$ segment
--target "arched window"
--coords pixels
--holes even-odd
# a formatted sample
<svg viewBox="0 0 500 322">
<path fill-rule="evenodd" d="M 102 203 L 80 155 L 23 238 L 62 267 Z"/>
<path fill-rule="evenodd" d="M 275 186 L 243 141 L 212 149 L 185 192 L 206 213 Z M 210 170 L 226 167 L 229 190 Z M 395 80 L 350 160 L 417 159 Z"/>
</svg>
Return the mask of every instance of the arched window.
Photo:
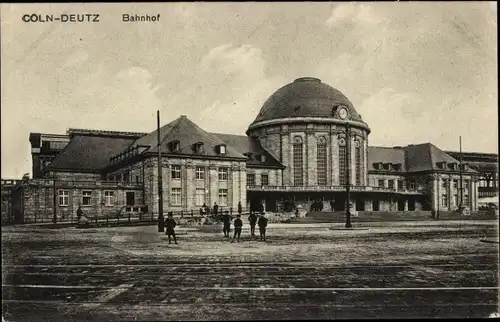
<svg viewBox="0 0 500 322">
<path fill-rule="evenodd" d="M 362 165 L 361 158 L 361 144 L 359 140 L 356 140 L 355 143 L 355 178 L 356 186 L 360 186 L 361 184 Z"/>
<path fill-rule="evenodd" d="M 293 153 L 293 180 L 295 186 L 299 186 L 303 185 L 303 141 L 301 137 L 298 136 L 293 139 L 293 147 L 292 145 Z"/>
<path fill-rule="evenodd" d="M 325 138 L 323 137 L 319 137 L 317 143 L 317 184 L 321 186 L 323 186 L 327 185 L 327 142 Z"/>
<path fill-rule="evenodd" d="M 346 184 L 346 175 L 347 153 L 347 144 L 346 137 L 344 134 L 340 134 L 338 138 L 339 152 L 339 184 L 343 186 L 344 185 Z"/>
</svg>

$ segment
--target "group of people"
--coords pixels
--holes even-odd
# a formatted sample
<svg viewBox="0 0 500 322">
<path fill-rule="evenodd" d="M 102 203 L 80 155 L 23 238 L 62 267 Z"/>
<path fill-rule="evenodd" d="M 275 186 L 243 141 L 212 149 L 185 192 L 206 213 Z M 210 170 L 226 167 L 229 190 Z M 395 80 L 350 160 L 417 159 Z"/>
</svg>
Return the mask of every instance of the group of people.
<svg viewBox="0 0 500 322">
<path fill-rule="evenodd" d="M 250 232 L 251 236 L 255 236 L 255 228 L 258 224 L 260 235 L 260 240 L 266 241 L 266 231 L 268 220 L 262 210 L 259 215 L 252 211 L 248 217 L 248 221 L 250 225 Z M 176 238 L 175 232 L 176 222 L 173 216 L 173 212 L 169 211 L 166 220 L 161 213 L 158 219 L 158 231 L 162 233 L 165 229 L 165 233 L 168 237 L 169 243 L 170 245 L 173 238 L 175 244 L 178 244 Z M 242 211 L 241 202 L 238 205 L 238 213 L 234 222 L 234 233 L 232 241 L 233 244 L 236 239 L 240 243 L 241 234 L 243 223 L 241 219 Z M 227 210 L 219 217 L 223 224 L 223 229 L 224 237 L 226 238 L 230 237 L 231 223 L 233 221 L 233 217 Z M 215 203 L 214 208 L 214 213 L 218 215 L 218 207 Z"/>
<path fill-rule="evenodd" d="M 248 218 L 248 220 L 250 227 L 250 232 L 251 236 L 255 236 L 255 228 L 258 224 L 260 235 L 260 240 L 266 241 L 266 231 L 268 220 L 263 212 L 258 216 L 253 212 L 251 212 Z M 237 242 L 240 242 L 241 233 L 243 225 L 243 221 L 241 219 L 241 213 L 238 213 L 234 222 L 234 234 L 231 242 L 233 243 L 237 238 Z M 228 238 L 230 235 L 232 216 L 226 211 L 222 216 L 223 229 L 224 237 Z"/>
</svg>

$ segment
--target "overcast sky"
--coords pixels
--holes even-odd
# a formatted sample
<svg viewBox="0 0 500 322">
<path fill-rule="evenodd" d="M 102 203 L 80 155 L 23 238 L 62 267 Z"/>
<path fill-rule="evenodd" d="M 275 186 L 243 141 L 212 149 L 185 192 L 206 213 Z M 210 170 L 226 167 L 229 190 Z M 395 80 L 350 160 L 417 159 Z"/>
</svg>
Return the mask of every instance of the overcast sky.
<svg viewBox="0 0 500 322">
<path fill-rule="evenodd" d="M 156 110 L 161 110 L 162 124 L 171 121 L 183 114 L 207 131 L 243 134 L 258 112 L 264 101 L 277 89 L 301 76 L 316 76 L 345 94 L 372 129 L 369 145 L 391 146 L 431 142 L 443 150 L 458 150 L 458 136 L 462 134 L 463 150 L 498 153 L 497 7 L 495 2 L 355 3 L 189 3 L 117 4 L 1 4 L 1 178 L 18 178 L 31 171 L 29 132 L 64 134 L 69 127 L 82 128 L 150 132 L 156 128 Z M 58 14 L 65 13 L 100 13 L 100 23 L 25 23 L 20 19 L 24 13 Z M 123 23 L 122 13 L 160 15 L 160 22 Z"/>
</svg>

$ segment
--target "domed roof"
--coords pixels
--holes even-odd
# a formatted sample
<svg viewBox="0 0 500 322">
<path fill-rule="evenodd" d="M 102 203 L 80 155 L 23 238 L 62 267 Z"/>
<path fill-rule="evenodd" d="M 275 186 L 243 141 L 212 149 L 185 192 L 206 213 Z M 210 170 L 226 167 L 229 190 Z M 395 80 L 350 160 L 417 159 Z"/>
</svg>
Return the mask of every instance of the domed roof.
<svg viewBox="0 0 500 322">
<path fill-rule="evenodd" d="M 347 107 L 349 111 L 349 120 L 356 121 L 364 123 L 352 104 L 347 97 L 338 90 L 324 83 L 319 79 L 311 77 L 303 77 L 297 79 L 293 82 L 284 86 L 278 90 L 267 99 L 253 123 L 250 126 L 263 121 L 285 118 L 312 117 L 321 118 L 335 118 L 334 111 L 338 106 L 342 105 Z"/>
</svg>

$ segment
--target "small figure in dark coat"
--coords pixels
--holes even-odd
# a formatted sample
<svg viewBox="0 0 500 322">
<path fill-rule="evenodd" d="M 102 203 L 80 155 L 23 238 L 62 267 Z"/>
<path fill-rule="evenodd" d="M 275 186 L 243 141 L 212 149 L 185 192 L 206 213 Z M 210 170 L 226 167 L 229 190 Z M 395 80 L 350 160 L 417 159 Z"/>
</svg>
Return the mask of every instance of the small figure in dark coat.
<svg viewBox="0 0 500 322">
<path fill-rule="evenodd" d="M 168 234 L 169 244 L 171 244 L 171 236 L 173 237 L 175 244 L 177 244 L 175 232 L 176 223 L 173 217 L 173 213 L 171 212 L 168 213 L 168 217 L 165 221 L 166 232 L 167 236 Z"/>
<path fill-rule="evenodd" d="M 266 235 L 265 237 L 267 224 L 268 221 L 263 212 L 258 220 L 258 224 L 260 233 L 260 239 L 266 241 Z"/>
<path fill-rule="evenodd" d="M 258 219 L 255 213 L 253 212 L 251 212 L 248 218 L 249 224 L 250 224 L 250 228 L 251 236 L 255 236 L 255 227 Z"/>
<path fill-rule="evenodd" d="M 165 224 L 165 220 L 163 214 L 164 213 L 160 213 L 158 219 L 158 232 L 164 232 Z"/>
<path fill-rule="evenodd" d="M 226 211 L 222 217 L 224 238 L 225 237 L 229 237 L 230 229 L 230 228 L 232 217 L 230 216 L 228 211 Z"/>
<path fill-rule="evenodd" d="M 83 212 L 81 208 L 81 205 L 79 205 L 76 214 L 77 212 L 77 223 L 79 223 L 82 216 L 83 216 Z"/>
<path fill-rule="evenodd" d="M 217 216 L 219 207 L 218 206 L 215 201 L 214 203 L 213 210 L 213 214 Z"/>
<path fill-rule="evenodd" d="M 233 238 L 231 242 L 234 243 L 235 238 L 237 237 L 237 241 L 240 242 L 241 231 L 242 229 L 243 223 L 241 219 L 241 215 L 239 213 L 236 217 L 238 218 L 234 221 L 234 229 L 235 229 Z"/>
<path fill-rule="evenodd" d="M 238 212 L 241 216 L 242 212 L 242 207 L 241 202 L 238 202 Z"/>
<path fill-rule="evenodd" d="M 336 201 L 332 199 L 330 202 L 331 212 L 334 212 L 335 202 Z"/>
</svg>

